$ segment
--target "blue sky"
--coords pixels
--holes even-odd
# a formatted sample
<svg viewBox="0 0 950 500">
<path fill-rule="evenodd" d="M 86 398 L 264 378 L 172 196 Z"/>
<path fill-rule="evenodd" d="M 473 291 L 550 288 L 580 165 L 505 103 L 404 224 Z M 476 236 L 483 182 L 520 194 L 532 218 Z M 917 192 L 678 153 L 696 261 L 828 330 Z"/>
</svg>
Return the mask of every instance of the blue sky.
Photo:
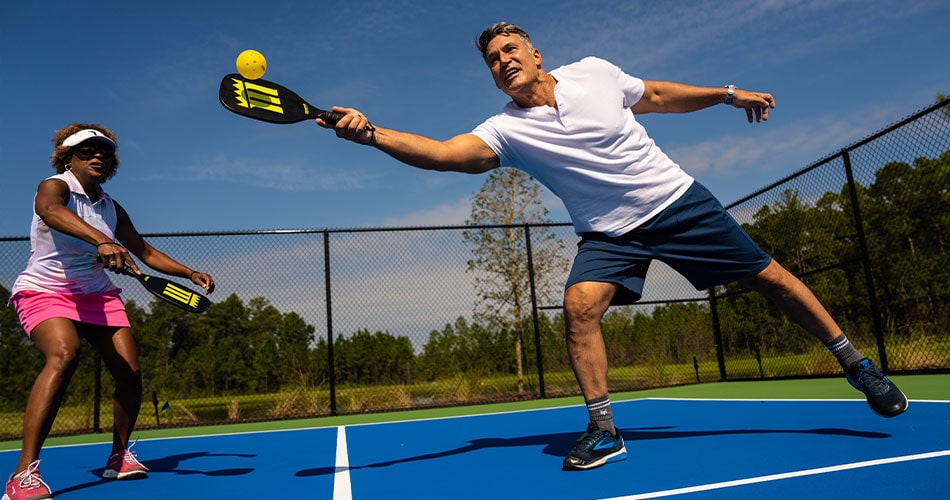
<svg viewBox="0 0 950 500">
<path fill-rule="evenodd" d="M 469 217 L 471 195 L 479 190 L 486 176 L 421 171 L 402 165 L 379 152 L 343 141 L 310 122 L 279 126 L 242 118 L 221 108 L 216 95 L 221 76 L 234 71 L 234 59 L 245 48 L 260 50 L 268 59 L 267 79 L 286 85 L 317 106 L 342 105 L 361 109 L 374 123 L 443 139 L 469 131 L 509 100 L 495 88 L 472 43 L 481 30 L 500 19 L 520 24 L 531 34 L 548 70 L 591 54 L 609 59 L 636 77 L 714 86 L 729 84 L 774 94 L 778 105 L 767 124 L 747 125 L 743 112 L 723 106 L 685 115 L 649 115 L 640 117 L 660 147 L 728 204 L 934 102 L 936 93 L 950 94 L 950 68 L 946 63 L 950 6 L 946 0 L 888 1 L 844 0 L 620 1 L 382 1 L 340 2 L 310 1 L 229 2 L 29 1 L 2 0 L 0 27 L 0 90 L 5 98 L 0 110 L 0 154 L 3 160 L 1 236 L 27 236 L 36 184 L 52 172 L 49 161 L 53 131 L 73 121 L 100 122 L 118 134 L 122 163 L 118 175 L 104 187 L 127 209 L 142 233 L 309 228 L 380 227 L 461 224 Z M 546 200 L 554 221 L 568 220 L 555 197 Z"/>
</svg>

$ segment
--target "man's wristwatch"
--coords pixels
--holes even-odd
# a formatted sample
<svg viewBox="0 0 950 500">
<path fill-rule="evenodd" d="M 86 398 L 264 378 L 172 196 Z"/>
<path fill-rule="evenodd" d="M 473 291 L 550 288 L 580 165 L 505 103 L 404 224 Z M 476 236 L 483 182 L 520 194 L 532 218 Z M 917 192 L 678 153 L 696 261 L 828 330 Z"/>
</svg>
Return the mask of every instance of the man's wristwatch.
<svg viewBox="0 0 950 500">
<path fill-rule="evenodd" d="M 736 89 L 736 86 L 731 84 L 724 87 L 728 88 L 727 89 L 727 94 L 725 99 L 724 104 L 731 105 L 733 102 L 734 93 Z"/>
</svg>

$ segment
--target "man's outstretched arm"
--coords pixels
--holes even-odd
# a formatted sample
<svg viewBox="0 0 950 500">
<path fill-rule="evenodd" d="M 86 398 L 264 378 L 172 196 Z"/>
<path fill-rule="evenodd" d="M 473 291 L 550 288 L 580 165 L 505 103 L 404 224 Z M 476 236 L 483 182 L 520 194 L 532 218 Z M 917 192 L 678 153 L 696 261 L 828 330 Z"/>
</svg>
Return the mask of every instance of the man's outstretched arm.
<svg viewBox="0 0 950 500">
<path fill-rule="evenodd" d="M 703 87 L 673 82 L 644 80 L 645 88 L 644 93 L 640 100 L 630 108 L 635 114 L 656 113 L 683 113 L 695 111 L 727 102 L 728 88 L 722 87 Z M 745 109 L 749 123 L 758 122 L 768 119 L 769 110 L 775 107 L 775 100 L 771 94 L 762 92 L 754 92 L 735 88 L 731 103 L 733 107 Z"/>
<path fill-rule="evenodd" d="M 317 124 L 325 128 L 332 128 L 338 137 L 361 144 L 373 146 L 401 162 L 422 169 L 442 171 L 451 171 L 476 174 L 485 172 L 498 166 L 499 160 L 492 149 L 483 141 L 473 134 L 461 134 L 444 141 L 440 141 L 420 135 L 372 125 L 361 112 L 351 108 L 334 107 L 333 111 L 345 116 L 334 125 L 330 125 L 320 119 L 316 120 Z"/>
</svg>

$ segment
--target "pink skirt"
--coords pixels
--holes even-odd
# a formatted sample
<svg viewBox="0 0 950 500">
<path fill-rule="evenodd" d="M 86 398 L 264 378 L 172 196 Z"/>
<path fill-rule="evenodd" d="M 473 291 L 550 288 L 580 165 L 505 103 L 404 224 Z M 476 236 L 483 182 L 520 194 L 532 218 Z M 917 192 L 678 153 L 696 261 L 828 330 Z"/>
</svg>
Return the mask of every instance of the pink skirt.
<svg viewBox="0 0 950 500">
<path fill-rule="evenodd" d="M 131 327 L 123 303 L 120 297 L 121 288 L 110 291 L 101 293 L 72 295 L 47 292 L 23 291 L 16 293 L 10 300 L 18 315 L 22 326 L 29 336 L 34 327 L 49 318 L 65 318 L 84 323 L 116 327 Z"/>
</svg>

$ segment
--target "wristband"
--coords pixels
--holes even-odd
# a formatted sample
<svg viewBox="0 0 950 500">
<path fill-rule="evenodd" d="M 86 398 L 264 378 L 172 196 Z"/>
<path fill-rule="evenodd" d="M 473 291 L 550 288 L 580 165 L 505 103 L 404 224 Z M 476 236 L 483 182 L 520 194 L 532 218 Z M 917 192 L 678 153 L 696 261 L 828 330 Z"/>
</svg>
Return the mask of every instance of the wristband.
<svg viewBox="0 0 950 500">
<path fill-rule="evenodd" d="M 117 244 L 113 241 L 104 241 L 106 242 L 101 242 L 97 244 L 96 245 L 97 249 L 100 246 L 107 244 Z"/>
<path fill-rule="evenodd" d="M 370 128 L 366 129 L 369 130 L 371 134 L 370 138 L 367 142 L 358 144 L 366 146 L 371 146 L 375 147 L 377 144 L 375 132 L 375 128 Z"/>
<path fill-rule="evenodd" d="M 727 94 L 725 99 L 724 104 L 730 105 L 733 103 L 734 93 L 736 89 L 735 85 L 730 84 L 724 87 L 727 88 Z"/>
</svg>

